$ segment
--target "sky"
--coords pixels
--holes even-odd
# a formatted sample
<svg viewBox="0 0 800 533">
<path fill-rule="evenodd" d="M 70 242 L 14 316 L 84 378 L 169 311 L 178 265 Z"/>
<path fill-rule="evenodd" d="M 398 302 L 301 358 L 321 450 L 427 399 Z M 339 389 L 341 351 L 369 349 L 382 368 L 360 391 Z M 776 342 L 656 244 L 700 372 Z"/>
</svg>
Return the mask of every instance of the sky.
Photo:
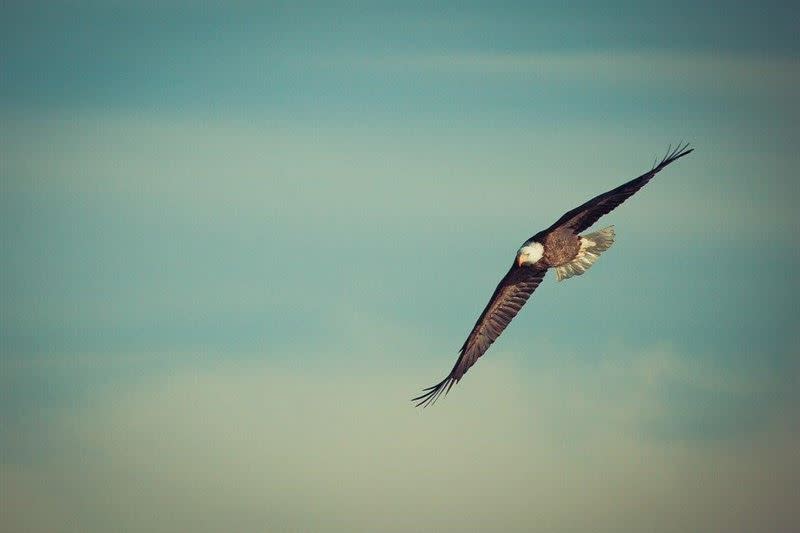
<svg viewBox="0 0 800 533">
<path fill-rule="evenodd" d="M 0 13 L 0 529 L 10 531 L 655 531 L 792 531 L 800 520 L 800 388 L 797 231 L 800 52 L 797 9 L 781 3 L 584 3 L 555 7 L 535 2 L 172 2 L 2 2 Z M 617 241 L 584 276 L 557 283 L 550 273 L 517 318 L 447 397 L 423 411 L 408 400 L 442 378 L 520 244 L 576 205 L 650 169 L 653 160 L 682 139 L 696 148 L 594 227 L 615 224 Z"/>
</svg>

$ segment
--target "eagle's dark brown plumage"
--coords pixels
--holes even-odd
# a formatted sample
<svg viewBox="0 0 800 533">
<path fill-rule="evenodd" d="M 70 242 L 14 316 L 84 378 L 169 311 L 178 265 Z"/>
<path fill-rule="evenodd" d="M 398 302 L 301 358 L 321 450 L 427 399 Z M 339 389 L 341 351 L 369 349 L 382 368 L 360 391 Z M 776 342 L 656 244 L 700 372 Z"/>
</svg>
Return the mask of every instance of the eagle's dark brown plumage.
<svg viewBox="0 0 800 533">
<path fill-rule="evenodd" d="M 508 325 L 540 284 L 548 268 L 556 268 L 560 279 L 582 274 L 613 241 L 613 230 L 609 228 L 582 237 L 579 233 L 589 228 L 601 217 L 614 209 L 648 183 L 655 175 L 669 164 L 693 151 L 688 144 L 678 144 L 674 150 L 670 147 L 664 157 L 648 172 L 616 188 L 595 197 L 578 207 L 566 213 L 550 227 L 536 234 L 524 243 L 510 269 L 497 286 L 489 301 L 460 350 L 458 359 L 451 371 L 442 381 L 424 390 L 422 394 L 412 399 L 418 407 L 432 404 L 442 393 L 446 393 L 488 349 Z"/>
</svg>

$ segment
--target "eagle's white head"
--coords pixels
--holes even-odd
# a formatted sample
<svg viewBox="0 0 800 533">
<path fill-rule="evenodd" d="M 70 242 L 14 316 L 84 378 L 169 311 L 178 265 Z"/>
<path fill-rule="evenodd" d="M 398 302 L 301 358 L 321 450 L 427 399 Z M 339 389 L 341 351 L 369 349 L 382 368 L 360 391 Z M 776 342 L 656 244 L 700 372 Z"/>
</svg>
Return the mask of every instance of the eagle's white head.
<svg viewBox="0 0 800 533">
<path fill-rule="evenodd" d="M 517 253 L 516 261 L 518 266 L 531 265 L 535 263 L 541 259 L 544 252 L 544 248 L 542 244 L 537 242 L 532 242 L 522 246 Z"/>
</svg>

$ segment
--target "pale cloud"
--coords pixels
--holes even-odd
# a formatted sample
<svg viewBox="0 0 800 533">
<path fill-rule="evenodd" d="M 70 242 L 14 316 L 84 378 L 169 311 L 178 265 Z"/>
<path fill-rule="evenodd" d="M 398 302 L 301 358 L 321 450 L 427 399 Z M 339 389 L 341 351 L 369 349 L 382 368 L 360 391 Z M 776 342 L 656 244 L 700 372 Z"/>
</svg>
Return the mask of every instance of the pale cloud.
<svg viewBox="0 0 800 533">
<path fill-rule="evenodd" d="M 111 213 L 135 223 L 147 220 L 219 231 L 257 224 L 283 234 L 287 224 L 306 231 L 322 220 L 334 220 L 338 226 L 370 227 L 377 221 L 388 230 L 430 229 L 430 219 L 455 219 L 462 228 L 494 234 L 500 228 L 520 226 L 519 239 L 552 222 L 566 210 L 649 169 L 653 159 L 682 137 L 696 142 L 698 151 L 669 169 L 639 197 L 614 214 L 614 218 L 636 220 L 626 231 L 693 235 L 711 233 L 753 234 L 762 224 L 787 225 L 793 218 L 792 192 L 783 176 L 791 166 L 785 154 L 748 152 L 751 137 L 722 139 L 703 131 L 698 138 L 684 128 L 665 124 L 664 132 L 654 137 L 651 125 L 608 126 L 602 130 L 581 122 L 565 122 L 559 129 L 535 124 L 506 130 L 420 125 L 427 133 L 422 136 L 415 126 L 343 127 L 333 124 L 301 125 L 282 122 L 219 120 L 101 113 L 94 115 L 29 118 L 7 117 L 8 135 L 0 145 L 8 194 L 21 192 L 28 200 L 58 201 L 63 208 L 78 208 L 87 213 Z"/>
<path fill-rule="evenodd" d="M 551 352 L 539 353 L 548 364 L 526 370 L 509 351 L 499 350 L 477 366 L 449 396 L 425 411 L 414 409 L 407 400 L 421 379 L 433 377 L 439 364 L 417 369 L 401 362 L 412 346 L 425 347 L 424 339 L 366 316 L 350 316 L 339 325 L 347 332 L 376 325 L 375 335 L 355 337 L 351 346 L 319 350 L 312 368 L 300 350 L 278 363 L 262 363 L 243 357 L 202 367 L 184 365 L 162 375 L 108 388 L 78 408 L 61 410 L 49 416 L 38 434 L 52 453 L 23 464 L 6 461 L 3 467 L 3 522 L 8 530 L 83 531 L 116 529 L 132 531 L 218 530 L 419 531 L 507 530 L 592 531 L 787 531 L 800 518 L 790 496 L 798 487 L 800 432 L 793 407 L 784 404 L 765 411 L 763 425 L 724 439 L 655 439 L 643 434 L 642 424 L 678 416 L 659 391 L 676 380 L 726 391 L 741 379 L 729 370 L 694 363 L 663 345 L 620 353 L 605 363 L 589 364 Z M 360 364 L 341 355 L 348 349 L 364 354 Z M 408 339 L 398 346 L 386 346 L 386 338 Z"/>
<path fill-rule="evenodd" d="M 434 71 L 492 75 L 530 75 L 539 77 L 544 81 L 570 81 L 597 82 L 614 85 L 633 85 L 665 84 L 672 87 L 703 87 L 728 92 L 733 84 L 738 89 L 775 89 L 788 90 L 800 81 L 800 61 L 793 57 L 780 57 L 745 54 L 702 52 L 686 52 L 662 50 L 604 50 L 599 51 L 519 52 L 497 53 L 478 52 L 474 53 L 464 52 L 402 56 L 364 57 L 351 59 L 354 64 L 372 68 L 418 69 Z"/>
</svg>

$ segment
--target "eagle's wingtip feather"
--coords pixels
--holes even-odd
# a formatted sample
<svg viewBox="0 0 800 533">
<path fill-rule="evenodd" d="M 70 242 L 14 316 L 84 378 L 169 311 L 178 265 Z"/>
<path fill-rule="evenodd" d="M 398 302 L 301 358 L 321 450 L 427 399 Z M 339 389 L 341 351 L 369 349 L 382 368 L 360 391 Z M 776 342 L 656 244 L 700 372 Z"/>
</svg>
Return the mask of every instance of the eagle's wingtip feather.
<svg viewBox="0 0 800 533">
<path fill-rule="evenodd" d="M 411 400 L 415 407 L 422 407 L 424 408 L 435 403 L 442 393 L 446 396 L 452 386 L 456 381 L 452 376 L 448 376 L 440 382 L 422 390 L 423 394 L 416 397 Z"/>
<path fill-rule="evenodd" d="M 694 149 L 688 141 L 684 143 L 682 139 L 674 148 L 670 144 L 663 158 L 658 163 L 653 166 L 653 170 L 657 172 L 659 171 L 676 160 L 694 151 Z"/>
</svg>

